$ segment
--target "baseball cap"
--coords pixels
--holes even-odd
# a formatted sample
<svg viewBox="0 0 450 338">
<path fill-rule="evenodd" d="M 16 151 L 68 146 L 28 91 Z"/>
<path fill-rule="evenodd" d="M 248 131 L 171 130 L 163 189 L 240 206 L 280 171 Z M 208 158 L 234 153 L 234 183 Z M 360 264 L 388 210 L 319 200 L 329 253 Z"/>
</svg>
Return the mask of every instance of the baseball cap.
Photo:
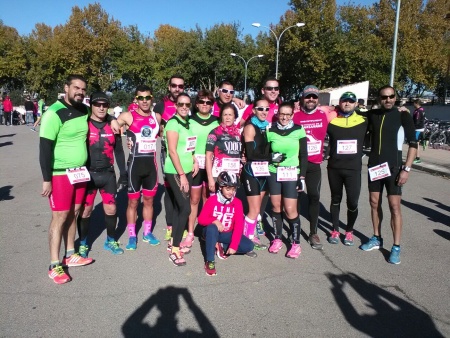
<svg viewBox="0 0 450 338">
<path fill-rule="evenodd" d="M 91 94 L 90 98 L 90 102 L 92 105 L 92 103 L 101 101 L 104 102 L 109 103 L 109 97 L 105 94 L 107 93 L 101 92 L 95 92 Z"/>
<path fill-rule="evenodd" d="M 357 100 L 356 95 L 352 92 L 346 92 L 341 95 L 340 100 L 342 100 L 349 99 L 354 101 L 352 102 L 356 102 Z"/>
<path fill-rule="evenodd" d="M 316 86 L 312 85 L 308 85 L 303 89 L 302 96 L 304 97 L 312 94 L 313 95 L 319 96 L 319 90 Z"/>
</svg>

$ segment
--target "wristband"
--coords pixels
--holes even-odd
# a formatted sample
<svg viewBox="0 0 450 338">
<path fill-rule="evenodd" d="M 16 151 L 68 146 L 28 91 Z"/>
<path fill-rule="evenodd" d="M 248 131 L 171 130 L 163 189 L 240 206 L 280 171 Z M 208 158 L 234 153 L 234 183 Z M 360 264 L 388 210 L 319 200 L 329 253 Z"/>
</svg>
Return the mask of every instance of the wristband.
<svg viewBox="0 0 450 338">
<path fill-rule="evenodd" d="M 186 174 L 184 173 L 180 173 L 179 175 L 180 177 Z"/>
</svg>

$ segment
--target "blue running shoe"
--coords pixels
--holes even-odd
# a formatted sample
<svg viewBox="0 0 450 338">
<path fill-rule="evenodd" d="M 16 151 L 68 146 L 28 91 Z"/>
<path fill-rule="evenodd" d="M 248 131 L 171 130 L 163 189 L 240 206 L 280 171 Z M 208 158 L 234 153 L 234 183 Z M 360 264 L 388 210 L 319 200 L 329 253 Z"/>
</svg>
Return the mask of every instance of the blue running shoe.
<svg viewBox="0 0 450 338">
<path fill-rule="evenodd" d="M 368 242 L 360 246 L 360 250 L 361 249 L 364 251 L 369 251 L 382 248 L 383 246 L 383 240 L 381 237 L 379 241 L 375 236 L 374 236 L 370 238 Z"/>
<path fill-rule="evenodd" d="M 160 244 L 160 242 L 150 231 L 148 234 L 143 236 L 143 241 L 148 243 L 153 246 L 156 246 Z"/>
<path fill-rule="evenodd" d="M 126 250 L 136 250 L 137 246 L 137 241 L 135 236 L 133 237 L 129 237 L 129 241 L 126 247 Z"/>
<path fill-rule="evenodd" d="M 264 226 L 263 222 L 260 220 L 258 220 L 256 224 L 256 231 L 259 236 L 263 236 L 265 235 Z"/>
<path fill-rule="evenodd" d="M 116 255 L 123 254 L 124 252 L 124 250 L 120 248 L 118 242 L 116 241 L 105 241 L 104 245 L 104 249 L 109 251 L 113 254 Z"/>
<path fill-rule="evenodd" d="M 394 264 L 399 264 L 401 263 L 400 256 L 401 248 L 397 246 L 393 246 L 391 250 L 391 253 L 389 259 L 389 263 Z"/>
</svg>

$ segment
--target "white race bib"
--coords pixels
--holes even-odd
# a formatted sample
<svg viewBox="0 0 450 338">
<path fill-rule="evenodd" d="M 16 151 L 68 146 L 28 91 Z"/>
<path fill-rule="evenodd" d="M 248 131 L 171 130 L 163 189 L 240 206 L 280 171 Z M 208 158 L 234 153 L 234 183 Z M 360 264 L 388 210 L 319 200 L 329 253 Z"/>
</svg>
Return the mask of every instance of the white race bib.
<svg viewBox="0 0 450 338">
<path fill-rule="evenodd" d="M 277 167 L 277 181 L 281 182 L 284 181 L 297 181 L 297 167 Z"/>
<path fill-rule="evenodd" d="M 185 152 L 193 152 L 195 150 L 197 138 L 196 136 L 190 136 L 192 137 L 187 137 L 186 142 L 186 147 Z"/>
<path fill-rule="evenodd" d="M 369 168 L 369 172 L 370 180 L 373 181 L 379 180 L 387 177 L 391 176 L 391 173 L 387 162 L 386 162 L 379 165 Z"/>
<path fill-rule="evenodd" d="M 261 161 L 263 162 L 252 162 L 251 165 L 252 170 L 255 177 L 268 176 L 270 176 L 268 164 L 270 164 L 266 161 Z"/>
<path fill-rule="evenodd" d="M 314 155 L 321 154 L 321 148 L 322 142 L 320 141 L 311 141 L 307 143 L 307 148 L 308 154 L 309 156 Z"/>
<path fill-rule="evenodd" d="M 205 155 L 197 154 L 195 154 L 195 158 L 197 159 L 199 165 L 199 169 L 205 169 L 206 157 Z"/>
<path fill-rule="evenodd" d="M 68 177 L 71 184 L 73 184 L 90 181 L 90 176 L 89 172 L 85 166 L 82 166 L 84 167 L 70 169 L 66 169 L 66 173 Z"/>
<path fill-rule="evenodd" d="M 337 143 L 337 154 L 356 154 L 357 152 L 357 141 L 356 139 L 354 140 L 338 140 Z"/>
<path fill-rule="evenodd" d="M 152 139 L 147 139 L 141 138 L 141 139 L 138 144 L 138 153 L 143 154 L 149 153 L 156 152 L 156 140 Z"/>
<path fill-rule="evenodd" d="M 222 161 L 222 170 L 234 173 L 239 173 L 240 165 L 240 159 L 238 158 L 223 158 Z"/>
</svg>

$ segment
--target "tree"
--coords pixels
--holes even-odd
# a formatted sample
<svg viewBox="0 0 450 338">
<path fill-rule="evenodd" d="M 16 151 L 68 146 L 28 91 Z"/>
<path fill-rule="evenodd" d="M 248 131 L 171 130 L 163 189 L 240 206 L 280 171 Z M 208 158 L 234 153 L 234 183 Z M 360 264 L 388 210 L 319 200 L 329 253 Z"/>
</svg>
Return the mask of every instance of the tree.
<svg viewBox="0 0 450 338">
<path fill-rule="evenodd" d="M 21 87 L 24 85 L 26 76 L 27 64 L 25 49 L 23 40 L 19 35 L 16 29 L 4 25 L 0 19 L 0 84 L 9 89 Z"/>
</svg>

